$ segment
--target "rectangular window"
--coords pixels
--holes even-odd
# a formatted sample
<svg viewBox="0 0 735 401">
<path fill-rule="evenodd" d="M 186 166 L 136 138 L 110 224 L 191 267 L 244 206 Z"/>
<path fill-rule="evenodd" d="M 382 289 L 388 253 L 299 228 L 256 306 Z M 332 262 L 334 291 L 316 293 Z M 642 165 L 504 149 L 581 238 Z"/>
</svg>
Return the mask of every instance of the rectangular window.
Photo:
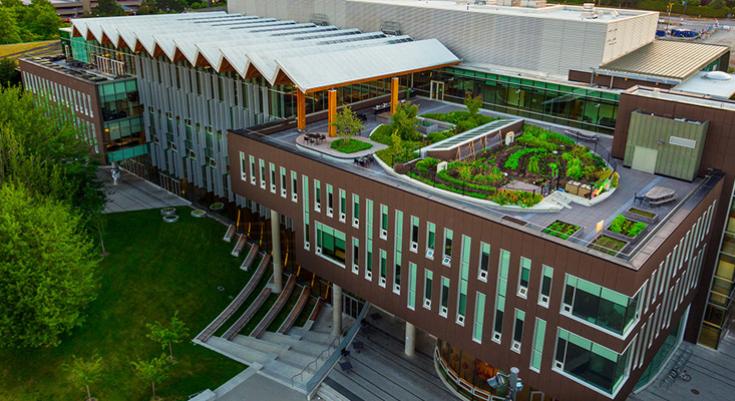
<svg viewBox="0 0 735 401">
<path fill-rule="evenodd" d="M 426 258 L 433 259 L 435 247 L 435 224 L 427 221 L 427 231 L 426 254 Z"/>
<path fill-rule="evenodd" d="M 566 276 L 564 298 L 562 304 L 562 313 L 576 317 L 580 320 L 613 332 L 622 335 L 638 320 L 638 307 L 640 291 L 632 298 L 586 280 L 567 274 Z"/>
<path fill-rule="evenodd" d="M 357 237 L 353 237 L 352 242 L 352 271 L 355 275 L 359 273 L 359 257 L 360 253 L 359 240 Z"/>
<path fill-rule="evenodd" d="M 280 177 L 280 193 L 281 197 L 286 198 L 287 196 L 287 171 L 285 167 L 280 167 L 279 171 Z"/>
<path fill-rule="evenodd" d="M 297 174 L 295 171 L 291 171 L 291 200 L 294 202 L 298 202 L 298 185 Z"/>
<path fill-rule="evenodd" d="M 424 282 L 424 298 L 423 306 L 427 309 L 431 310 L 432 298 L 433 274 L 433 270 L 425 269 Z"/>
<path fill-rule="evenodd" d="M 256 166 L 255 157 L 251 155 L 249 155 L 250 169 L 250 181 L 252 185 L 256 185 Z"/>
<path fill-rule="evenodd" d="M 511 349 L 516 352 L 520 353 L 522 344 L 523 336 L 523 329 L 525 317 L 525 312 L 519 309 L 515 309 L 515 315 L 513 331 L 513 339 Z"/>
<path fill-rule="evenodd" d="M 395 210 L 394 233 L 394 260 L 393 283 L 393 292 L 399 295 L 401 286 L 401 277 L 402 255 L 402 246 L 403 242 L 402 240 L 403 212 L 399 210 Z"/>
<path fill-rule="evenodd" d="M 472 339 L 476 342 L 481 344 L 482 342 L 483 327 L 484 321 L 485 301 L 486 295 L 478 291 L 476 294 L 476 299 L 474 312 L 473 327 L 473 334 Z"/>
<path fill-rule="evenodd" d="M 373 217 L 373 201 L 370 199 L 366 199 L 366 208 L 366 222 L 365 226 L 366 238 L 366 256 L 365 275 L 365 279 L 372 280 L 372 259 Z"/>
<path fill-rule="evenodd" d="M 531 260 L 525 257 L 520 257 L 520 266 L 518 287 L 517 294 L 519 297 L 526 298 L 528 293 L 528 287 L 530 282 L 531 268 Z"/>
<path fill-rule="evenodd" d="M 358 228 L 359 228 L 360 214 L 360 199 L 359 195 L 353 193 L 352 198 L 352 223 L 353 227 Z"/>
<path fill-rule="evenodd" d="M 535 323 L 531 360 L 530 365 L 530 369 L 540 374 L 542 361 L 546 327 L 546 321 L 540 318 L 536 318 Z"/>
<path fill-rule="evenodd" d="M 452 250 L 452 242 L 453 232 L 451 229 L 445 228 L 444 231 L 444 240 L 443 255 L 442 262 L 445 266 L 449 266 L 451 264 Z"/>
<path fill-rule="evenodd" d="M 332 217 L 333 215 L 333 187 L 330 183 L 326 185 L 327 195 L 326 193 L 327 201 L 327 209 L 326 213 L 328 217 Z"/>
<path fill-rule="evenodd" d="M 321 212 L 321 186 L 320 181 L 315 179 L 314 182 L 314 210 L 317 212 Z M 286 197 L 285 196 L 285 192 L 286 191 L 282 190 L 282 196 Z M 285 180 L 285 171 L 283 174 Z"/>
<path fill-rule="evenodd" d="M 241 151 L 239 152 L 240 168 L 240 176 L 242 181 L 247 181 L 246 168 L 245 153 Z"/>
<path fill-rule="evenodd" d="M 481 241 L 479 262 L 478 269 L 478 278 L 480 281 L 487 282 L 488 273 L 489 269 L 490 257 L 491 248 L 490 245 Z"/>
<path fill-rule="evenodd" d="M 459 275 L 457 314 L 456 323 L 463 325 L 465 320 L 467 299 L 467 291 L 469 275 L 469 269 L 471 249 L 471 237 L 462 234 L 461 253 Z"/>
<path fill-rule="evenodd" d="M 439 314 L 443 317 L 447 317 L 448 313 L 448 304 L 450 285 L 450 279 L 443 276 L 441 278 L 440 308 Z"/>
<path fill-rule="evenodd" d="M 548 308 L 550 299 L 551 291 L 553 276 L 553 268 L 546 265 L 542 265 L 542 270 L 541 285 L 539 293 L 538 304 Z"/>
<path fill-rule="evenodd" d="M 387 241 L 388 229 L 388 207 L 382 203 L 380 206 L 380 238 Z"/>
<path fill-rule="evenodd" d="M 498 273 L 496 299 L 496 305 L 493 329 L 493 341 L 500 343 L 502 336 L 502 327 L 507 286 L 508 276 L 510 261 L 510 252 L 503 249 L 500 250 Z"/>
<path fill-rule="evenodd" d="M 379 253 L 380 257 L 380 266 L 379 264 L 380 271 L 379 284 L 381 287 L 385 287 L 386 285 L 387 267 L 387 254 L 385 250 L 381 249 L 380 249 Z"/>
<path fill-rule="evenodd" d="M 339 198 L 339 221 L 341 222 L 345 222 L 346 220 L 346 213 L 347 209 L 346 202 L 346 194 L 345 190 L 341 189 L 338 190 Z"/>
<path fill-rule="evenodd" d="M 346 243 L 346 234 L 316 221 L 317 253 L 326 259 L 336 263 L 342 267 L 345 265 Z"/>
<path fill-rule="evenodd" d="M 274 163 L 269 163 L 269 172 L 270 190 L 272 193 L 276 193 L 276 186 L 277 188 L 276 181 L 276 168 Z"/>
<path fill-rule="evenodd" d="M 620 355 L 614 351 L 580 336 L 559 328 L 558 330 L 554 366 L 554 370 L 577 379 L 587 386 L 601 390 L 611 395 L 615 394 L 626 381 L 629 375 L 628 362 L 628 351 Z"/>
<path fill-rule="evenodd" d="M 309 185 L 307 176 L 303 174 L 302 178 L 304 190 L 304 201 L 302 205 L 304 221 L 304 249 L 309 251 L 310 247 L 310 224 L 309 201 L 309 195 L 308 191 Z"/>
<path fill-rule="evenodd" d="M 417 254 L 418 248 L 419 226 L 419 218 L 416 216 L 411 216 L 410 221 L 411 219 L 410 238 L 410 251 Z"/>
<path fill-rule="evenodd" d="M 417 267 L 415 263 L 409 261 L 408 284 L 408 296 L 407 305 L 410 310 L 415 310 L 416 294 Z"/>
<path fill-rule="evenodd" d="M 262 189 L 266 189 L 266 173 L 265 162 L 263 159 L 259 159 L 259 171 L 260 175 L 259 176 L 260 181 L 260 186 Z"/>
</svg>

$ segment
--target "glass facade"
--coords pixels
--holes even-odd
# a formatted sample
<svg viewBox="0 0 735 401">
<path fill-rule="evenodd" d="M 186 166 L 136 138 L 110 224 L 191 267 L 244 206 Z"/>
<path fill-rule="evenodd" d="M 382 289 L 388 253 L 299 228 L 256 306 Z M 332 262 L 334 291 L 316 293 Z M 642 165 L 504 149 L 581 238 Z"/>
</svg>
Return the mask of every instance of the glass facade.
<svg viewBox="0 0 735 401">
<path fill-rule="evenodd" d="M 321 250 L 320 254 L 324 257 L 337 263 L 344 266 L 345 262 L 346 246 L 346 238 L 345 233 L 318 222 L 316 222 L 316 231 L 317 247 Z"/>
<path fill-rule="evenodd" d="M 578 86 L 566 85 L 538 80 L 507 76 L 459 68 L 447 68 L 414 75 L 413 87 L 418 94 L 441 100 L 462 103 L 466 95 L 481 96 L 484 103 L 483 108 L 511 114 L 600 132 L 609 134 L 613 134 L 618 107 L 619 96 L 616 92 Z"/>
<path fill-rule="evenodd" d="M 632 298 L 583 279 L 567 274 L 566 278 L 563 305 L 563 310 L 583 320 L 603 328 L 622 335 L 638 318 L 638 294 Z"/>
<path fill-rule="evenodd" d="M 709 295 L 699 336 L 698 343 L 714 349 L 718 348 L 722 334 L 726 332 L 731 321 L 733 298 L 735 294 L 735 205 L 731 202 L 728 215 L 725 224 L 723 237 L 711 284 Z M 706 230 L 708 232 L 712 217 L 712 212 L 708 212 Z"/>
</svg>

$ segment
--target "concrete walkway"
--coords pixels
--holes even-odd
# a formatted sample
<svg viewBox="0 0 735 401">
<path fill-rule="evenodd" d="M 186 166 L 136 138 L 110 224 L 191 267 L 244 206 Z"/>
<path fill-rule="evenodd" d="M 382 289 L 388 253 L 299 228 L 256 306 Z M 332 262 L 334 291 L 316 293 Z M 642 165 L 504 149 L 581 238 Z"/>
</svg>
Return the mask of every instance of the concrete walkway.
<svg viewBox="0 0 735 401">
<path fill-rule="evenodd" d="M 305 401 L 305 395 L 258 374 L 254 374 L 233 388 L 225 394 L 217 398 L 218 401 L 263 401 L 267 400 L 290 401 Z"/>
<path fill-rule="evenodd" d="M 107 197 L 107 202 L 105 206 L 104 213 L 113 213 L 178 206 L 185 206 L 190 204 L 190 202 L 175 195 L 145 180 L 126 171 L 121 170 L 121 175 L 117 185 L 113 185 L 110 170 L 107 166 L 98 170 L 98 177 L 104 184 Z"/>
</svg>

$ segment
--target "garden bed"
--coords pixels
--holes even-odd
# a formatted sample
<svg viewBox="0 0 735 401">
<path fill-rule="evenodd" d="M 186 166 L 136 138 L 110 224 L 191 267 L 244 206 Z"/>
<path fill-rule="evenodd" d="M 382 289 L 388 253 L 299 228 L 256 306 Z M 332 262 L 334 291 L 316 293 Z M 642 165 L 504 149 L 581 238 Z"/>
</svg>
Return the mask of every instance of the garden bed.
<svg viewBox="0 0 735 401">
<path fill-rule="evenodd" d="M 649 224 L 639 221 L 632 220 L 619 213 L 613 220 L 607 230 L 615 234 L 619 234 L 625 236 L 626 238 L 633 239 L 640 235 L 648 228 Z"/>
<path fill-rule="evenodd" d="M 657 214 L 651 211 L 641 209 L 637 208 L 630 208 L 623 214 L 628 218 L 632 220 L 636 220 L 644 222 L 650 224 L 654 223 L 657 219 Z"/>
<path fill-rule="evenodd" d="M 595 250 L 614 256 L 621 252 L 628 244 L 627 242 L 604 234 L 597 237 L 588 247 Z"/>
<path fill-rule="evenodd" d="M 350 154 L 370 149 L 374 146 L 367 142 L 355 139 L 349 138 L 351 139 L 339 139 L 334 141 L 330 143 L 330 148 L 337 151 L 341 153 Z"/>
<path fill-rule="evenodd" d="M 579 232 L 581 228 L 580 226 L 565 222 L 560 220 L 556 220 L 544 229 L 543 232 L 565 240 L 573 236 Z"/>
</svg>

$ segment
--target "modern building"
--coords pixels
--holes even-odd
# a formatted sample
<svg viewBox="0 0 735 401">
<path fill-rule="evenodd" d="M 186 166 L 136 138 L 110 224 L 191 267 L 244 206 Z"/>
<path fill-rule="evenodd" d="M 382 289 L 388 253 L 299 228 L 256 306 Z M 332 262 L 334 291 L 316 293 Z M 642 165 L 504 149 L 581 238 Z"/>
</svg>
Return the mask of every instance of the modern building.
<svg viewBox="0 0 735 401">
<path fill-rule="evenodd" d="M 547 5 L 529 0 L 501 5 L 439 1 L 375 0 L 232 0 L 229 12 L 83 19 L 74 20 L 64 46 L 67 60 L 23 61 L 24 85 L 57 101 L 83 94 L 89 111 L 78 116 L 89 121 L 114 110 L 110 124 L 124 117 L 100 99 L 103 84 L 134 81 L 136 96 L 126 90 L 127 110 L 142 120 L 133 149 L 147 149 L 121 155 L 106 148 L 117 140 L 101 121 L 93 133 L 100 152 L 126 166 L 147 165 L 176 192 L 192 197 L 208 194 L 289 229 L 288 256 L 331 285 L 333 305 L 341 305 L 342 294 L 365 301 L 405 321 L 406 353 L 411 354 L 417 331 L 436 338 L 435 363 L 446 385 L 466 400 L 496 400 L 486 380 L 518 366 L 524 385 L 519 400 L 623 400 L 633 391 L 647 386 L 682 339 L 715 349 L 731 318 L 733 271 L 729 218 L 735 170 L 726 154 L 735 139 L 731 78 L 724 71 L 730 50 L 720 46 L 654 40 L 658 13 Z M 415 102 L 437 111 L 457 110 L 467 94 L 481 95 L 486 109 L 503 119 L 437 143 L 429 150 L 451 161 L 514 142 L 525 125 L 541 125 L 559 132 L 571 126 L 604 133 L 588 144 L 600 169 L 610 172 L 593 189 L 563 176 L 532 189 L 546 196 L 530 208 L 481 200 L 428 185 L 406 174 L 414 164 L 362 163 L 366 158 L 342 157 L 306 140 L 305 131 L 333 135 L 335 112 L 345 104 L 366 114 L 368 127 L 377 126 L 371 110 L 396 110 L 399 100 L 417 94 Z M 638 237 L 622 238 L 609 229 L 617 219 L 640 223 Z M 75 74 L 74 66 L 106 81 L 84 84 Z M 699 94 L 714 81 L 719 89 L 716 98 Z M 554 235 L 556 226 L 577 227 L 569 236 Z M 584 143 L 592 135 L 586 131 L 571 136 Z M 270 240 L 280 252 L 281 237 L 277 234 Z M 278 252 L 274 252 L 274 269 L 281 269 Z M 340 314 L 335 314 L 334 327 L 341 326 Z"/>
</svg>

